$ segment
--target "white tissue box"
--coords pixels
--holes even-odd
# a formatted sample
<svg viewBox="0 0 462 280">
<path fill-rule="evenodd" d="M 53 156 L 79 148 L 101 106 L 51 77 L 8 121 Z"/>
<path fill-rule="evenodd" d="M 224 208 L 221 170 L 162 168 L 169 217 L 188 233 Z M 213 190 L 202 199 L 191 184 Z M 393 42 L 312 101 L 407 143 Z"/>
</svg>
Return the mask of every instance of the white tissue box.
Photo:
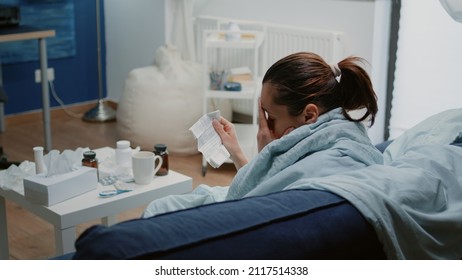
<svg viewBox="0 0 462 280">
<path fill-rule="evenodd" d="M 42 174 L 25 177 L 23 181 L 24 185 L 24 192 L 25 198 L 32 202 L 48 206 L 50 206 L 71 198 L 92 190 L 96 189 L 98 182 L 97 169 L 84 166 L 82 166 L 75 170 L 64 174 L 62 174 L 50 177 L 46 177 Z"/>
</svg>

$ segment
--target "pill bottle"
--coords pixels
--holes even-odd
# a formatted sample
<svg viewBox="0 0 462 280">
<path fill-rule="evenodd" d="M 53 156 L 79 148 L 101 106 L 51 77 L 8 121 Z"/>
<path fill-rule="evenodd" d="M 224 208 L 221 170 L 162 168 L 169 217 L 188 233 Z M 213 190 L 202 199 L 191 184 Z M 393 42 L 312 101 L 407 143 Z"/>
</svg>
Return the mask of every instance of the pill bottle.
<svg viewBox="0 0 462 280">
<path fill-rule="evenodd" d="M 115 157 L 116 163 L 119 167 L 120 166 L 126 167 L 131 165 L 131 160 L 132 150 L 130 146 L 130 141 L 126 140 L 121 140 L 116 142 Z"/>
<path fill-rule="evenodd" d="M 37 147 L 33 147 L 34 154 L 34 158 L 36 174 L 46 173 L 46 168 L 44 160 L 44 148 L 41 146 L 35 146 Z"/>
<path fill-rule="evenodd" d="M 97 169 L 98 180 L 99 182 L 99 180 L 98 161 L 96 157 L 96 153 L 93 151 L 87 151 L 83 153 L 82 165 L 85 166 L 95 168 Z"/>
<path fill-rule="evenodd" d="M 156 174 L 158 176 L 163 176 L 168 174 L 169 170 L 169 164 L 167 146 L 164 144 L 156 144 L 154 147 L 154 151 L 153 151 L 155 155 L 158 155 L 162 157 L 162 163 L 161 167 Z"/>
</svg>

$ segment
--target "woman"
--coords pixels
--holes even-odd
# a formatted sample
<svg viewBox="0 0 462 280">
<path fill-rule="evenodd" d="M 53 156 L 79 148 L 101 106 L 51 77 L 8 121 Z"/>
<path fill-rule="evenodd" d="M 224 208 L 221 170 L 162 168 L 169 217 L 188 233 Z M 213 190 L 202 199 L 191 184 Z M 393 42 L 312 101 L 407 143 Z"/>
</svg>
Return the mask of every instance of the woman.
<svg viewBox="0 0 462 280">
<path fill-rule="evenodd" d="M 259 108 L 259 130 L 257 136 L 259 154 L 249 163 L 240 146 L 232 123 L 223 118 L 212 123 L 228 151 L 238 171 L 229 188 L 218 187 L 198 186 L 191 194 L 169 197 L 155 201 L 149 205 L 144 214 L 145 217 L 178 209 L 193 207 L 202 204 L 270 193 L 283 190 L 303 178 L 328 176 L 382 162 L 382 155 L 370 142 L 363 121 L 368 120 L 373 125 L 377 111 L 376 96 L 369 77 L 364 69 L 358 64 L 363 60 L 356 57 L 349 57 L 334 65 L 329 65 L 318 55 L 306 52 L 299 52 L 283 58 L 270 67 L 264 76 Z M 361 118 L 350 117 L 350 111 L 361 110 Z"/>
</svg>

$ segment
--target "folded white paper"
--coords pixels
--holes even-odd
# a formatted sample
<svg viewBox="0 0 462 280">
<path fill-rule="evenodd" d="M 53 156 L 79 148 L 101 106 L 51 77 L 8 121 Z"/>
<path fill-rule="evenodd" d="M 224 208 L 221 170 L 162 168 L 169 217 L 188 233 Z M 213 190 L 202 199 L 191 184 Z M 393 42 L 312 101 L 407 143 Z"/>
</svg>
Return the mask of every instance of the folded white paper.
<svg viewBox="0 0 462 280">
<path fill-rule="evenodd" d="M 220 120 L 221 116 L 218 110 L 204 115 L 189 129 L 197 140 L 198 144 L 198 149 L 204 156 L 206 160 L 212 167 L 217 168 L 221 166 L 230 156 L 230 155 L 226 148 L 222 144 L 221 139 L 218 134 L 213 127 L 212 123 L 213 119 Z"/>
</svg>

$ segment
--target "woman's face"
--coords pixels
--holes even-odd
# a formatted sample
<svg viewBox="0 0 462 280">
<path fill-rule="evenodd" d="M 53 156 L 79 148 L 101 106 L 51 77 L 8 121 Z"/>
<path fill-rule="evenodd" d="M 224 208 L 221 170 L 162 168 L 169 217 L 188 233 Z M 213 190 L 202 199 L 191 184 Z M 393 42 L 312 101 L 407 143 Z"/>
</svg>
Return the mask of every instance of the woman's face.
<svg viewBox="0 0 462 280">
<path fill-rule="evenodd" d="M 287 106 L 283 105 L 275 104 L 273 101 L 273 97 L 275 93 L 276 89 L 269 83 L 264 83 L 262 88 L 261 97 L 261 107 L 265 113 L 268 126 L 271 131 L 276 139 L 279 139 L 289 131 L 298 127 L 305 124 L 305 119 L 303 115 L 295 116 L 290 115 L 288 112 Z"/>
</svg>

